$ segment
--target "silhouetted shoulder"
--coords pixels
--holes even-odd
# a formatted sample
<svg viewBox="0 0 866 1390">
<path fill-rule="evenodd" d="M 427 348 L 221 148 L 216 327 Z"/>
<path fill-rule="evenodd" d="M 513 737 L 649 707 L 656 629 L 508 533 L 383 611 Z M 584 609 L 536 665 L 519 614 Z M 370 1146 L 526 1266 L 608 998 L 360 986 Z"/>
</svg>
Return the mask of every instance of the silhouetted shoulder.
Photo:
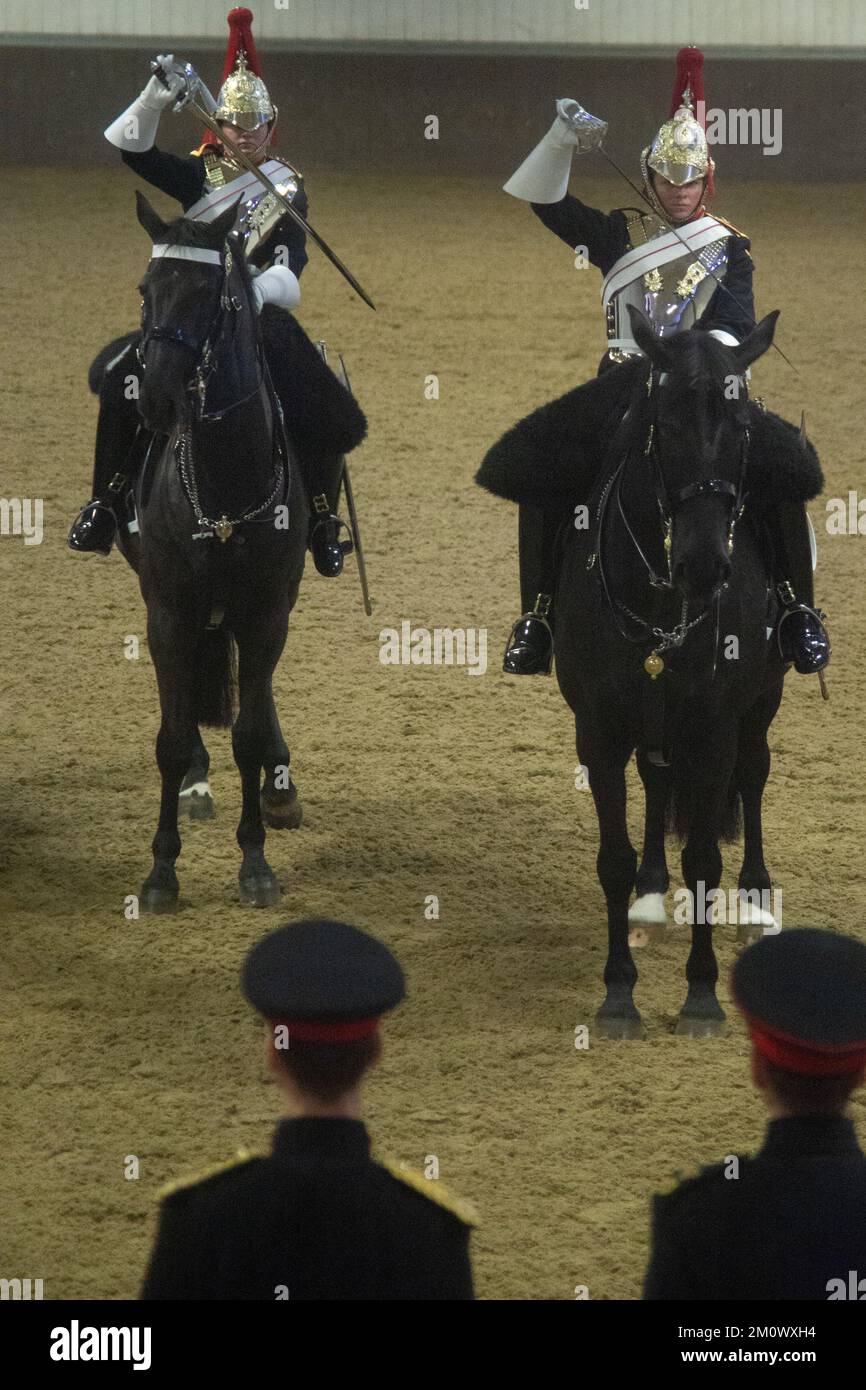
<svg viewBox="0 0 866 1390">
<path fill-rule="evenodd" d="M 731 1172 L 731 1160 L 692 1168 L 675 1174 L 667 1185 L 661 1188 L 653 1197 L 655 1207 L 669 1213 L 682 1210 L 693 1202 L 701 1203 L 712 1199 L 717 1195 L 726 1196 L 732 1186 L 742 1179 L 745 1168 L 753 1162 L 748 1155 L 732 1155 L 738 1166 L 736 1179 Z"/>
<path fill-rule="evenodd" d="M 239 1149 L 233 1158 L 207 1167 L 196 1174 L 171 1181 L 163 1186 L 158 1194 L 161 1200 L 187 1201 L 205 1193 L 211 1195 L 254 1178 L 268 1164 L 268 1155 L 251 1153 L 244 1149 Z"/>
<path fill-rule="evenodd" d="M 423 1174 L 387 1156 L 376 1154 L 373 1161 L 383 1170 L 394 1187 L 395 1196 L 399 1199 L 406 1197 L 411 1201 L 417 1198 L 419 1202 L 431 1204 L 466 1227 L 476 1227 L 479 1223 L 477 1212 L 472 1204 L 451 1194 L 438 1179 L 428 1179 Z"/>
</svg>

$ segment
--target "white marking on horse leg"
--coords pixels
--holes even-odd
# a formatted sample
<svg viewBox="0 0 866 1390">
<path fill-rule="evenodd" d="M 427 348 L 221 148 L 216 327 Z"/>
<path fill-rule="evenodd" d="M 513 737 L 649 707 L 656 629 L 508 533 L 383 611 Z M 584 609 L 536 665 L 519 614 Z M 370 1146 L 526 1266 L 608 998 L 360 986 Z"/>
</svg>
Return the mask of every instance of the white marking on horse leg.
<svg viewBox="0 0 866 1390">
<path fill-rule="evenodd" d="M 773 914 L 754 903 L 740 899 L 739 909 L 739 924 L 744 925 L 750 925 L 761 926 L 766 934 L 774 934 L 780 931 L 780 926 Z"/>
<path fill-rule="evenodd" d="M 647 893 L 638 897 L 629 909 L 628 918 L 629 922 L 641 922 L 657 924 L 666 923 L 667 919 L 663 895 L 659 893 Z"/>
<path fill-rule="evenodd" d="M 181 798 L 196 795 L 201 796 L 210 795 L 210 789 L 209 782 L 207 780 L 194 783 L 189 787 L 182 789 L 179 795 Z"/>
</svg>

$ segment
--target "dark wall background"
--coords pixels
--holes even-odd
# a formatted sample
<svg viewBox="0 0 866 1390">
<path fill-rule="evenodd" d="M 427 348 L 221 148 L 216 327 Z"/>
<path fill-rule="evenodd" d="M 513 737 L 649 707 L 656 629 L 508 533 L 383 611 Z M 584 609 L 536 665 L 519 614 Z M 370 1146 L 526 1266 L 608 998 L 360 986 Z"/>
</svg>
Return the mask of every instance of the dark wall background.
<svg viewBox="0 0 866 1390">
<path fill-rule="evenodd" d="M 607 147 L 633 176 L 638 152 L 666 114 L 673 77 L 673 61 L 656 57 L 387 54 L 306 51 L 302 53 L 274 52 L 262 56 L 269 88 L 280 109 L 280 148 L 303 170 L 306 165 L 484 172 L 503 181 L 552 120 L 554 97 L 572 96 L 611 124 Z M 866 64 L 863 60 L 714 58 L 707 55 L 707 106 L 782 108 L 782 153 L 768 158 L 755 146 L 713 149 L 722 176 L 739 179 L 845 180 L 862 178 L 865 127 L 863 94 Z M 14 46 L 2 48 L 2 161 L 24 163 L 112 163 L 118 157 L 100 133 L 145 84 L 153 48 Z M 189 116 L 163 117 L 159 145 L 182 153 L 197 144 L 196 130 Z M 176 51 L 193 63 L 215 94 L 222 67 L 222 52 L 177 46 Z M 424 139 L 424 117 L 432 112 L 440 118 L 440 140 Z"/>
</svg>

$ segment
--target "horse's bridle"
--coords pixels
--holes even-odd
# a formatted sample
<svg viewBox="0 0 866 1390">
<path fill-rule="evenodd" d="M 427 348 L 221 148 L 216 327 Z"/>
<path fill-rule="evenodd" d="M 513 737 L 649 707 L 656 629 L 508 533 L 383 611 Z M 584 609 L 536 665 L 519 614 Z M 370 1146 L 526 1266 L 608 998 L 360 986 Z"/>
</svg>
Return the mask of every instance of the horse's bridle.
<svg viewBox="0 0 866 1390">
<path fill-rule="evenodd" d="M 654 655 L 671 647 L 681 646 L 688 632 L 704 620 L 715 602 L 718 627 L 718 602 L 724 583 L 719 584 L 698 616 L 687 623 L 688 600 L 683 601 L 681 620 L 669 633 L 633 611 L 611 593 L 605 569 L 603 553 L 604 524 L 611 496 L 615 494 L 618 510 L 627 533 L 646 571 L 649 583 L 656 590 L 671 591 L 675 587 L 672 572 L 673 525 L 677 511 L 686 502 L 699 496 L 719 496 L 729 498 L 731 503 L 727 545 L 729 553 L 733 551 L 735 527 L 743 512 L 745 504 L 744 490 L 750 433 L 747 425 L 743 432 L 737 482 L 715 477 L 692 483 L 672 493 L 668 489 L 658 450 L 657 410 L 653 410 L 643 455 L 650 460 L 653 472 L 655 496 L 662 527 L 667 577 L 658 574 L 645 553 L 626 516 L 621 493 L 622 479 L 630 453 L 628 447 L 601 491 L 596 518 L 596 544 L 588 559 L 587 568 L 591 569 L 597 561 L 600 584 L 621 636 L 630 643 L 642 643 L 652 638 Z M 661 372 L 653 366 L 647 381 L 647 396 L 657 402 Z M 641 628 L 639 633 L 629 633 L 620 619 L 620 611 Z"/>
<path fill-rule="evenodd" d="M 136 347 L 136 353 L 141 369 L 145 371 L 145 355 L 147 347 L 152 341 L 167 341 L 182 347 L 193 355 L 195 363 L 193 375 L 186 385 L 186 392 L 198 398 L 198 420 L 217 420 L 255 394 L 261 382 L 261 363 L 259 373 L 259 381 L 254 390 L 244 397 L 221 410 L 209 413 L 204 410 L 208 382 L 217 365 L 213 345 L 221 336 L 226 315 L 239 313 L 244 307 L 243 300 L 230 293 L 230 279 L 233 267 L 233 256 L 229 243 L 225 240 L 221 251 L 195 247 L 158 244 L 154 246 L 154 258 L 175 258 L 221 265 L 222 279 L 217 310 L 203 338 L 196 337 L 183 328 L 158 325 L 146 326 L 144 301 L 142 301 L 142 335 Z"/>
<path fill-rule="evenodd" d="M 198 398 L 197 418 L 199 422 L 218 420 L 253 397 L 266 379 L 266 372 L 261 342 L 257 346 L 257 382 L 250 392 L 217 411 L 205 412 L 205 402 L 208 382 L 218 363 L 213 344 L 219 341 L 227 314 L 237 315 L 244 307 L 244 301 L 229 292 L 234 257 L 227 239 L 220 251 L 206 248 L 157 244 L 153 248 L 155 255 L 221 265 L 222 273 L 218 307 L 204 337 L 199 339 L 182 328 L 157 325 L 146 327 L 142 302 L 142 335 L 135 350 L 144 372 L 146 348 L 151 341 L 167 341 L 177 344 L 192 354 L 195 365 L 193 376 L 186 384 L 187 393 Z M 193 456 L 191 421 L 185 421 L 177 430 L 174 449 L 181 484 L 194 513 L 198 529 L 193 535 L 194 540 L 216 537 L 224 543 L 242 523 L 263 519 L 270 509 L 287 491 L 287 481 L 290 477 L 284 425 L 279 400 L 267 374 L 267 387 L 275 417 L 273 487 L 264 502 L 248 507 L 240 516 L 212 518 L 204 515 L 200 501 Z"/>
</svg>

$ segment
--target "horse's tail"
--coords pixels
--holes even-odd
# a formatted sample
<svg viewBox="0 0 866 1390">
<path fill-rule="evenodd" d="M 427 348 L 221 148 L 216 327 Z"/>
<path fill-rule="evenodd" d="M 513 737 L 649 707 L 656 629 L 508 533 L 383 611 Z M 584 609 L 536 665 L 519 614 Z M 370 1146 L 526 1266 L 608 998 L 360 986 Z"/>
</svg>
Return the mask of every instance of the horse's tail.
<svg viewBox="0 0 866 1390">
<path fill-rule="evenodd" d="M 695 775 L 695 762 L 700 752 L 687 746 L 675 748 L 672 759 L 665 818 L 667 832 L 675 834 L 680 841 L 687 838 L 693 824 L 696 810 L 696 787 L 698 780 Z M 724 842 L 736 841 L 740 837 L 742 821 L 740 792 L 732 775 L 728 788 L 718 827 L 718 838 Z"/>
<path fill-rule="evenodd" d="M 193 709 L 196 720 L 200 725 L 215 727 L 228 727 L 232 724 L 236 708 L 237 674 L 236 648 L 233 636 L 224 623 L 217 628 L 205 630 L 200 641 L 195 662 L 195 680 L 193 694 Z"/>
</svg>

